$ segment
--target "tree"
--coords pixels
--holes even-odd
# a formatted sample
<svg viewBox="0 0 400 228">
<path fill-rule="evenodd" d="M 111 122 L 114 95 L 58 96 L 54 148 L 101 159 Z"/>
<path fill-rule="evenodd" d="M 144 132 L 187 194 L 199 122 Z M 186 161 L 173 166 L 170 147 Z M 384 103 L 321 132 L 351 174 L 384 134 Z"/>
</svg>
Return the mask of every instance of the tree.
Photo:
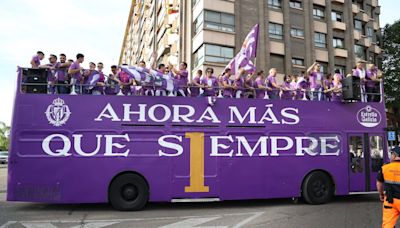
<svg viewBox="0 0 400 228">
<path fill-rule="evenodd" d="M 400 19 L 391 25 L 386 25 L 383 30 L 382 44 L 383 52 L 383 70 L 384 82 L 386 101 L 387 105 L 391 107 L 396 107 L 396 108 L 400 106 L 400 34 Z"/>
<path fill-rule="evenodd" d="M 10 127 L 5 124 L 2 122 L 0 122 L 0 151 L 8 151 L 10 140 Z"/>
</svg>

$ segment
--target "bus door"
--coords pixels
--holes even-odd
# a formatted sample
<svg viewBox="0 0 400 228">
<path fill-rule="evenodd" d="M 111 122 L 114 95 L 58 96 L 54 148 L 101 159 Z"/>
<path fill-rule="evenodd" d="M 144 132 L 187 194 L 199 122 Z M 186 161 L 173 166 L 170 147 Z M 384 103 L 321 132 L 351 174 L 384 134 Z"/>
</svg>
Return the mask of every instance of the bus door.
<svg viewBox="0 0 400 228">
<path fill-rule="evenodd" d="M 378 172 L 383 163 L 383 135 L 379 134 L 350 134 L 348 137 L 349 168 L 349 192 L 361 192 L 376 191 L 376 184 L 375 180 Z"/>
</svg>

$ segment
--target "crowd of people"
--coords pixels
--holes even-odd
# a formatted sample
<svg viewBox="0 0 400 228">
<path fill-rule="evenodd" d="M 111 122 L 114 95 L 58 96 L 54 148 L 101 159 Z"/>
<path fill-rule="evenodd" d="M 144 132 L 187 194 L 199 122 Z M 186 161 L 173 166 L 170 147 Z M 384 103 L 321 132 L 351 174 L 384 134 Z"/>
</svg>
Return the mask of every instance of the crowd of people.
<svg viewBox="0 0 400 228">
<path fill-rule="evenodd" d="M 189 73 L 186 62 L 181 62 L 177 68 L 170 64 L 159 64 L 155 70 L 155 66 L 147 67 L 145 62 L 141 61 L 136 68 L 142 76 L 143 80 L 138 81 L 131 75 L 116 65 L 111 66 L 111 73 L 107 75 L 103 72 L 104 67 L 103 63 L 89 62 L 89 69 L 84 69 L 81 65 L 84 61 L 84 54 L 77 54 L 76 60 L 67 60 L 66 54 L 60 54 L 58 59 L 56 55 L 50 55 L 48 64 L 40 64 L 45 55 L 40 50 L 31 60 L 31 68 L 48 68 L 48 94 L 77 94 L 149 96 L 189 96 L 193 97 L 204 96 L 215 96 L 229 98 L 251 98 L 268 99 L 330 101 L 342 101 L 342 81 L 344 77 L 338 69 L 332 74 L 324 74 L 319 63 L 315 62 L 305 71 L 291 75 L 285 75 L 281 84 L 276 81 L 277 71 L 274 67 L 269 70 L 268 75 L 263 71 L 255 72 L 248 72 L 240 67 L 236 72 L 231 69 L 225 69 L 221 75 L 215 76 L 214 68 L 206 68 L 204 75 L 202 70 L 197 70 L 190 83 L 189 80 Z M 380 101 L 381 73 L 374 64 L 369 64 L 366 70 L 364 62 L 358 62 L 355 68 L 346 77 L 352 76 L 360 79 L 361 101 Z M 163 75 L 171 74 L 174 81 L 174 91 L 167 91 L 163 82 L 158 81 L 151 77 L 145 77 L 152 69 L 161 79 Z"/>
</svg>

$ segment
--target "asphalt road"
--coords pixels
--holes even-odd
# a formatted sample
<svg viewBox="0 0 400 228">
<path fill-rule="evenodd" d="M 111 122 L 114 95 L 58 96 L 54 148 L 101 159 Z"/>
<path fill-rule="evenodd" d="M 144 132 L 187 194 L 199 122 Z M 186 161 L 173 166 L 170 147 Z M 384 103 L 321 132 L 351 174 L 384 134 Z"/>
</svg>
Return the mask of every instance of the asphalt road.
<svg viewBox="0 0 400 228">
<path fill-rule="evenodd" d="M 312 206 L 300 202 L 296 204 L 288 199 L 220 202 L 212 203 L 181 203 L 177 204 L 167 203 L 149 204 L 143 211 L 135 212 L 121 212 L 113 210 L 108 204 L 62 205 L 54 205 L 31 203 L 5 202 L 6 182 L 6 174 L 7 170 L 3 165 L 0 169 L 0 228 L 6 227 L 15 228 L 19 227 L 34 228 L 74 228 L 83 227 L 87 228 L 102 227 L 166 227 L 170 228 L 183 227 L 280 227 L 305 227 L 309 228 L 318 227 L 381 227 L 381 205 L 376 195 L 364 195 L 340 197 L 335 197 L 331 204 Z"/>
</svg>

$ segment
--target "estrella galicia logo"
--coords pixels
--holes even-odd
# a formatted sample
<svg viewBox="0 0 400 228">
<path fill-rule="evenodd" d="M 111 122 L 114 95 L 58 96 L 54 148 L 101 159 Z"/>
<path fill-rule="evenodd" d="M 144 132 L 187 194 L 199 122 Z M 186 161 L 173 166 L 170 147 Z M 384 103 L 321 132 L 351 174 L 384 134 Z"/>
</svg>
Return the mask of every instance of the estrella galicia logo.
<svg viewBox="0 0 400 228">
<path fill-rule="evenodd" d="M 63 125 L 67 122 L 71 114 L 69 107 L 65 104 L 64 100 L 58 98 L 54 100 L 53 100 L 52 104 L 48 106 L 48 107 L 45 113 L 49 123 L 56 127 L 62 126 Z"/>
<path fill-rule="evenodd" d="M 357 119 L 360 124 L 365 127 L 369 127 L 370 128 L 378 126 L 382 120 L 380 112 L 376 109 L 368 105 L 364 108 L 358 111 L 357 115 Z"/>
</svg>

